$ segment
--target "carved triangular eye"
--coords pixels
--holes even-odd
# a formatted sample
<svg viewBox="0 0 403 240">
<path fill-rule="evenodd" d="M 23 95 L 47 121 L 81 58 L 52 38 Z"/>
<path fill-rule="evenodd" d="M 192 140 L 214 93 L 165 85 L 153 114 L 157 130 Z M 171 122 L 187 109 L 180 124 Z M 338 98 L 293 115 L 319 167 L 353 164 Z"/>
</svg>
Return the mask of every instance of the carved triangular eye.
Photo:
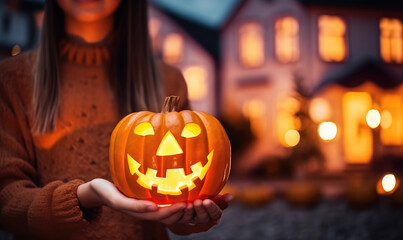
<svg viewBox="0 0 403 240">
<path fill-rule="evenodd" d="M 134 133 L 141 136 L 154 135 L 154 130 L 151 124 L 152 123 L 147 122 L 143 122 L 136 126 L 134 130 Z"/>
<path fill-rule="evenodd" d="M 201 129 L 199 125 L 195 123 L 187 123 L 184 128 L 181 134 L 181 136 L 186 138 L 190 138 L 198 136 L 201 132 Z"/>
</svg>

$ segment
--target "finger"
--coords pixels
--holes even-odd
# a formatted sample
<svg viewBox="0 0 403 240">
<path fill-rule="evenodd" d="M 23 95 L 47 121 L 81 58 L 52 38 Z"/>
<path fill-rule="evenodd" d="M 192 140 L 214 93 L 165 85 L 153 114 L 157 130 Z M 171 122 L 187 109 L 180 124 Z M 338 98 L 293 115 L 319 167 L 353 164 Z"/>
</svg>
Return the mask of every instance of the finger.
<svg viewBox="0 0 403 240">
<path fill-rule="evenodd" d="M 158 210 L 156 204 L 150 201 L 142 200 L 138 200 L 130 198 L 125 197 L 124 195 L 113 200 L 112 206 L 116 209 L 120 209 L 121 210 L 135 212 L 139 213 L 154 212 Z"/>
<path fill-rule="evenodd" d="M 234 195 L 233 195 L 229 193 L 226 194 L 217 196 L 212 199 L 215 203 L 216 204 L 223 210 L 227 208 L 230 202 L 234 199 Z"/>
<path fill-rule="evenodd" d="M 183 216 L 184 212 L 184 210 L 177 212 L 170 216 L 159 221 L 162 222 L 163 224 L 170 225 L 171 225 L 179 221 L 182 216 Z"/>
<path fill-rule="evenodd" d="M 208 199 L 203 201 L 203 205 L 205 208 L 208 214 L 211 219 L 216 220 L 220 219 L 222 215 L 222 211 L 219 206 L 215 204 L 212 200 L 211 200 Z"/>
<path fill-rule="evenodd" d="M 196 200 L 194 203 L 194 208 L 196 213 L 195 222 L 200 224 L 207 223 L 210 219 L 210 218 L 203 205 L 201 200 Z"/>
<path fill-rule="evenodd" d="M 194 211 L 193 204 L 189 203 L 188 203 L 183 215 L 180 221 L 182 223 L 191 223 L 192 220 L 194 216 Z"/>
<path fill-rule="evenodd" d="M 186 207 L 186 203 L 176 203 L 168 207 L 159 208 L 158 211 L 153 212 L 139 213 L 131 213 L 133 214 L 137 217 L 142 219 L 147 220 L 159 221 L 179 212 L 182 212 L 183 214 L 183 211 Z"/>
</svg>

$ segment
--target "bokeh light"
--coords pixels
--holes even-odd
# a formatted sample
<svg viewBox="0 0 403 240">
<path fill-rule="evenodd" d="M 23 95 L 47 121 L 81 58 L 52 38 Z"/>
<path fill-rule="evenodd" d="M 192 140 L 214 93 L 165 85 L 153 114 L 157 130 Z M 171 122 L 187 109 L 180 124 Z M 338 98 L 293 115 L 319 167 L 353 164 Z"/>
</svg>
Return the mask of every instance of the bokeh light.
<svg viewBox="0 0 403 240">
<path fill-rule="evenodd" d="M 381 122 L 381 116 L 378 110 L 374 109 L 370 109 L 372 110 L 369 110 L 366 116 L 366 121 L 369 127 L 373 128 L 377 128 Z"/>
<path fill-rule="evenodd" d="M 377 186 L 377 190 L 378 194 L 385 195 L 389 195 L 393 193 L 394 193 L 398 186 L 399 182 L 396 178 L 394 174 L 386 174 L 379 180 Z"/>
<path fill-rule="evenodd" d="M 332 140 L 336 137 L 337 133 L 337 127 L 335 123 L 331 122 L 323 122 L 319 125 L 318 130 L 318 132 L 321 139 L 328 141 Z"/>
<path fill-rule="evenodd" d="M 391 127 L 393 120 L 392 115 L 389 110 L 384 110 L 383 112 L 382 110 L 381 117 L 381 126 L 383 129 L 387 129 Z"/>
<path fill-rule="evenodd" d="M 330 105 L 326 99 L 322 98 L 314 98 L 310 103 L 309 110 L 309 114 L 312 120 L 317 123 L 325 121 L 329 119 L 331 114 Z"/>
<path fill-rule="evenodd" d="M 286 144 L 290 147 L 294 147 L 295 146 L 299 143 L 300 139 L 300 135 L 298 131 L 293 129 L 292 130 L 288 130 L 285 134 L 285 140 Z"/>
</svg>

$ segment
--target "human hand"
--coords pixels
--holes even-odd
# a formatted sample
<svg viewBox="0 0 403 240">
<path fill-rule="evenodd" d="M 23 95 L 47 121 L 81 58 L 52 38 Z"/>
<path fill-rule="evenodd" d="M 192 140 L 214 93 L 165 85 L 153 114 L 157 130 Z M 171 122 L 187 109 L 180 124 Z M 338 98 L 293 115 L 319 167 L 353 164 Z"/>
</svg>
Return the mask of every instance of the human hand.
<svg viewBox="0 0 403 240">
<path fill-rule="evenodd" d="M 224 195 L 219 195 L 212 199 L 196 200 L 192 203 L 188 203 L 183 215 L 174 225 L 168 226 L 171 230 L 173 232 L 177 234 L 184 235 L 193 233 L 204 232 L 208 230 L 219 223 L 224 209 L 226 209 L 234 197 L 232 194 L 226 194 Z"/>
<path fill-rule="evenodd" d="M 158 208 L 156 204 L 150 201 L 133 199 L 125 196 L 117 189 L 113 183 L 103 179 L 98 178 L 77 187 L 77 196 L 82 207 L 87 208 L 95 207 L 105 205 L 115 210 L 129 215 L 139 219 L 145 220 L 158 221 L 164 224 L 169 225 L 178 222 L 182 216 L 186 207 L 186 203 L 176 203 L 168 207 Z"/>
</svg>

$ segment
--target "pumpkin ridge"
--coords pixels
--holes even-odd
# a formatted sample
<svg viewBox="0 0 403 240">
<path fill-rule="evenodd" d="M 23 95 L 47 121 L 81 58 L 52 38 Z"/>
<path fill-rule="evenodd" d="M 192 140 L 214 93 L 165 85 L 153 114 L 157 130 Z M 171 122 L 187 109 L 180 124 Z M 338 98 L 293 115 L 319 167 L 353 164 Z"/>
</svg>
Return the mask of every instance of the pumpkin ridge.
<svg viewBox="0 0 403 240">
<path fill-rule="evenodd" d="M 213 151 L 215 149 L 211 149 L 210 142 L 208 136 L 209 133 L 207 131 L 205 124 L 206 124 L 203 118 L 200 117 L 197 111 L 191 111 L 191 116 L 196 118 L 197 119 L 204 124 L 201 126 L 206 134 L 206 142 L 208 147 L 207 152 Z M 205 176 L 203 180 L 199 180 L 201 181 L 201 185 L 199 193 L 201 193 L 202 193 L 207 179 L 207 176 Z M 214 155 L 212 160 L 214 161 Z M 207 162 L 203 165 L 204 166 L 206 166 L 204 165 L 208 163 Z M 206 159 L 207 161 L 207 157 L 206 155 Z M 200 194 L 198 195 L 202 196 Z"/>
<path fill-rule="evenodd" d="M 185 164 L 184 169 L 186 169 L 185 174 L 190 174 L 188 173 L 190 168 L 190 167 L 187 160 L 188 158 L 188 152 L 190 152 L 192 151 L 188 151 L 187 147 L 188 147 L 187 141 L 189 140 L 186 137 L 185 142 L 185 146 L 181 149 L 185 149 L 185 155 L 184 160 Z M 184 126 L 186 125 L 185 118 L 183 116 L 183 111 L 179 112 L 180 118 Z M 188 191 L 190 190 L 186 191 L 186 201 L 189 201 L 190 191 Z M 182 193 L 183 195 L 183 192 Z"/>
</svg>

